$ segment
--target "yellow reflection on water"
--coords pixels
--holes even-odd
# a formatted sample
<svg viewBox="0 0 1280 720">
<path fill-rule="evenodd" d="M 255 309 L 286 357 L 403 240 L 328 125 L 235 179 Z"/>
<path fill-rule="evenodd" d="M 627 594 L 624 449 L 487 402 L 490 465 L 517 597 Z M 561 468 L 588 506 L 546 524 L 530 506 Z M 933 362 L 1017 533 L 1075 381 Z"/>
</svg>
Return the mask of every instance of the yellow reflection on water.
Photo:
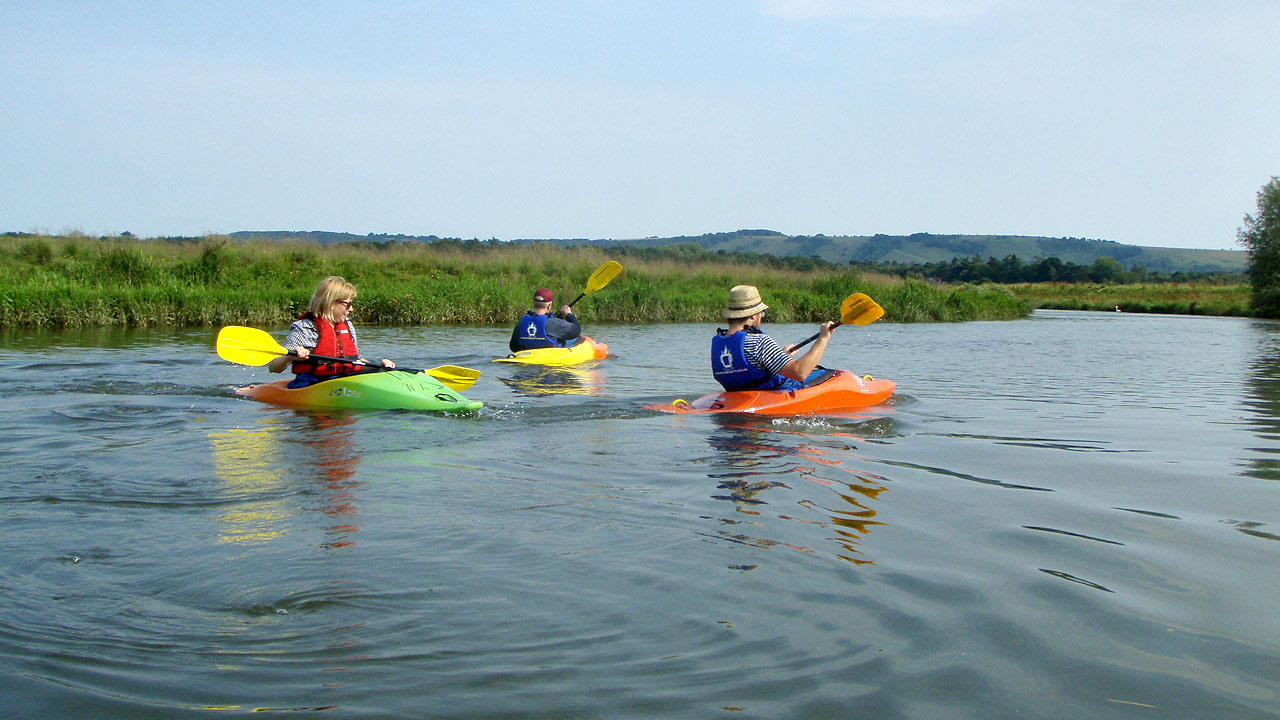
<svg viewBox="0 0 1280 720">
<path fill-rule="evenodd" d="M 220 432 L 209 433 L 215 474 L 222 481 L 229 496 L 241 500 L 219 516 L 219 541 L 227 543 L 264 544 L 283 534 L 282 526 L 289 513 L 284 499 L 266 499 L 285 487 L 285 466 L 276 438 L 281 431 L 272 420 L 263 420 L 261 429 L 235 428 Z"/>
<path fill-rule="evenodd" d="M 504 383 L 520 394 L 533 396 L 557 394 L 574 394 L 595 395 L 599 393 L 602 384 L 598 375 L 593 369 L 577 367 L 550 367 L 530 366 L 517 368 L 510 376 L 498 378 Z"/>
</svg>

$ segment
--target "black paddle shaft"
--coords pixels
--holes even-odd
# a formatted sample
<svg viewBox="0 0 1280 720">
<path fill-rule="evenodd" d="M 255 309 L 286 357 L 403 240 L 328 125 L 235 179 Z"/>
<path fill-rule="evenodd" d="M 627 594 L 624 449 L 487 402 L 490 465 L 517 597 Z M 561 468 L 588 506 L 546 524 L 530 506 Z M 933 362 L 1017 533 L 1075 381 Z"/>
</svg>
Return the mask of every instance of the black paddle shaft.
<svg viewBox="0 0 1280 720">
<path fill-rule="evenodd" d="M 794 346 L 793 352 L 816 340 L 820 335 L 820 333 L 816 333 Z M 831 328 L 833 330 L 844 323 L 841 321 L 836 321 Z"/>
<path fill-rule="evenodd" d="M 355 361 L 348 359 L 313 354 L 309 354 L 307 359 L 313 359 L 330 363 L 344 363 L 376 368 L 383 370 L 390 370 L 414 373 L 425 372 L 422 370 L 401 367 L 387 368 L 378 363 Z M 297 357 L 293 352 L 288 354 Z"/>
</svg>

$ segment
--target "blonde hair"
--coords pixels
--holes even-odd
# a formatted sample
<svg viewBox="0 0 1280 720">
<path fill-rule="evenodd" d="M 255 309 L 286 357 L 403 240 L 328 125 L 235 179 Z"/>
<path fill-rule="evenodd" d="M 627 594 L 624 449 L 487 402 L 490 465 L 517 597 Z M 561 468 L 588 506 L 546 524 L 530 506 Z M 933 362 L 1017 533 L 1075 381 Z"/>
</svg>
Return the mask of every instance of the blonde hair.
<svg viewBox="0 0 1280 720">
<path fill-rule="evenodd" d="M 312 295 L 309 308 L 312 315 L 334 322 L 333 306 L 336 301 L 342 299 L 354 299 L 356 295 L 356 288 L 340 276 L 331 276 L 322 280 Z"/>
</svg>

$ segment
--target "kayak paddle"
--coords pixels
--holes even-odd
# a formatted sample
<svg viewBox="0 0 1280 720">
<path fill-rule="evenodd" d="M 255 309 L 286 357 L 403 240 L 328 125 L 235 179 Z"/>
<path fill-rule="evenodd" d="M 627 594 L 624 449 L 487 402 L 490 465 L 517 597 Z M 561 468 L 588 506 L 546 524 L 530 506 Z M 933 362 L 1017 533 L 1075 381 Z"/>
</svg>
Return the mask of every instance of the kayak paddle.
<svg viewBox="0 0 1280 720">
<path fill-rule="evenodd" d="M 842 324 L 866 325 L 871 323 L 883 316 L 884 309 L 868 296 L 862 293 L 854 293 L 845 299 L 841 305 L 841 319 L 834 324 L 832 329 Z M 821 333 L 816 333 L 793 347 L 793 352 L 817 339 Z"/>
<path fill-rule="evenodd" d="M 266 364 L 280 356 L 293 354 L 275 341 L 271 335 L 260 329 L 240 326 L 226 326 L 218 333 L 216 345 L 218 355 L 224 359 L 239 364 L 257 366 Z M 325 362 L 340 362 L 386 370 L 392 370 L 415 373 L 423 372 L 435 378 L 445 385 L 457 391 L 462 391 L 472 386 L 481 374 L 478 370 L 452 365 L 446 365 L 426 370 L 399 367 L 387 369 L 379 363 L 361 362 L 340 358 L 310 354 L 309 358 Z"/>
<path fill-rule="evenodd" d="M 439 380 L 443 384 L 457 391 L 462 391 L 472 386 L 480 376 L 480 371 L 455 365 L 443 365 L 421 371 Z"/>
<path fill-rule="evenodd" d="M 622 267 L 618 262 L 610 260 L 598 267 L 591 275 L 588 280 L 584 291 L 568 305 L 571 307 L 588 294 L 594 292 L 603 288 L 622 271 Z"/>
</svg>

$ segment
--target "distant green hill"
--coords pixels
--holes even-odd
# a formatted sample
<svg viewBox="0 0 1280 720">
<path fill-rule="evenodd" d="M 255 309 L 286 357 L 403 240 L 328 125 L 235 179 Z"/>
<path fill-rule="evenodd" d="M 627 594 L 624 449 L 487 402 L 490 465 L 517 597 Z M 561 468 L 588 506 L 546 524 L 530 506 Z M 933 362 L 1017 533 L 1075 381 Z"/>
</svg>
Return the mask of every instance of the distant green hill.
<svg viewBox="0 0 1280 720">
<path fill-rule="evenodd" d="M 695 242 L 710 251 L 748 251 L 783 256 L 791 255 L 812 256 L 840 264 L 855 262 L 917 264 L 948 261 L 954 258 L 1015 256 L 1025 263 L 1052 256 L 1077 265 L 1090 265 L 1100 257 L 1112 257 L 1127 270 L 1141 264 L 1150 271 L 1168 274 L 1176 272 L 1243 272 L 1248 257 L 1244 251 L 1187 249 L 1137 246 L 1102 240 L 996 235 L 943 235 L 920 233 L 907 236 L 876 235 L 872 236 L 790 236 L 767 230 L 741 230 L 736 232 L 674 238 L 650 238 L 617 242 L 650 246 L 682 242 Z"/>
<path fill-rule="evenodd" d="M 921 233 L 905 236 L 878 235 L 870 236 L 790 236 L 774 231 L 757 229 L 689 236 L 634 239 L 520 239 L 512 242 L 545 242 L 560 245 L 611 245 L 658 246 L 680 243 L 695 243 L 710 251 L 763 253 L 781 257 L 790 256 L 817 257 L 830 262 L 846 264 L 851 262 L 917 264 L 948 261 L 953 258 L 990 257 L 1001 259 L 1011 255 L 1026 263 L 1050 257 L 1078 265 L 1090 265 L 1100 257 L 1111 257 L 1130 270 L 1140 264 L 1150 271 L 1165 274 L 1178 272 L 1193 273 L 1244 272 L 1248 257 L 1244 251 L 1170 248 L 1127 245 L 1105 240 L 997 235 L 944 235 Z M 424 242 L 439 241 L 440 237 L 377 234 L 357 235 L 347 233 L 272 231 L 232 233 L 233 238 L 282 239 L 293 238 L 326 244 L 336 242 Z"/>
</svg>

